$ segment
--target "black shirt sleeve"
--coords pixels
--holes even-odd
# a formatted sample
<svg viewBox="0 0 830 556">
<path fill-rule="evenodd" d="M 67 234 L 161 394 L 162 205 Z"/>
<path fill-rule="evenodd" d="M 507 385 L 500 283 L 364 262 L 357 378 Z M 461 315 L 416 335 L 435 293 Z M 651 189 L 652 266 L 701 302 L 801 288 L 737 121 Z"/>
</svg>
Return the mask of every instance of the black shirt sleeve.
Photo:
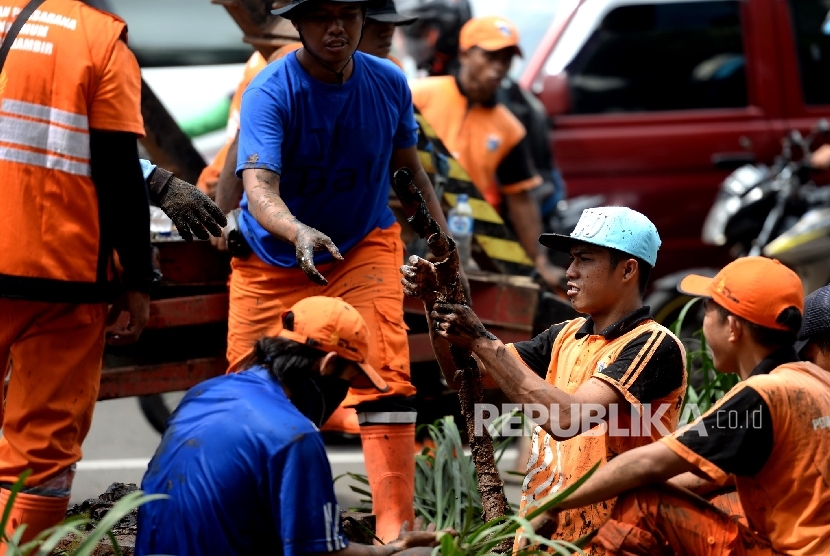
<svg viewBox="0 0 830 556">
<path fill-rule="evenodd" d="M 547 375 L 548 369 L 550 365 L 552 354 L 552 348 L 556 339 L 567 323 L 565 322 L 552 326 L 547 330 L 538 335 L 530 341 L 520 342 L 513 344 L 524 363 L 538 375 L 544 379 Z"/>
<path fill-rule="evenodd" d="M 139 161 L 136 135 L 128 132 L 101 131 L 93 129 L 90 133 L 91 167 L 92 179 L 98 193 L 101 228 L 102 248 L 115 249 L 124 270 L 124 287 L 129 290 L 149 291 L 153 280 L 152 249 L 150 238 L 150 225 L 148 192 Z M 108 260 L 107 256 L 102 256 L 101 260 Z"/>
<path fill-rule="evenodd" d="M 525 136 L 506 156 L 498 167 L 496 171 L 499 184 L 503 187 L 508 187 L 512 185 L 527 181 L 537 176 L 535 169 L 531 161 L 530 150 L 527 136 Z"/>
<path fill-rule="evenodd" d="M 738 386 L 739 390 L 715 407 L 703 417 L 697 426 L 692 426 L 677 437 L 678 441 L 700 456 L 718 467 L 728 474 L 751 477 L 757 474 L 767 462 L 772 452 L 774 439 L 772 418 L 769 408 L 764 400 L 756 390 L 749 386 Z"/>
<path fill-rule="evenodd" d="M 628 343 L 615 361 L 597 373 L 611 379 L 621 391 L 625 390 L 641 403 L 645 404 L 663 398 L 681 386 L 686 372 L 680 347 L 672 336 L 660 330 L 645 332 Z"/>
</svg>

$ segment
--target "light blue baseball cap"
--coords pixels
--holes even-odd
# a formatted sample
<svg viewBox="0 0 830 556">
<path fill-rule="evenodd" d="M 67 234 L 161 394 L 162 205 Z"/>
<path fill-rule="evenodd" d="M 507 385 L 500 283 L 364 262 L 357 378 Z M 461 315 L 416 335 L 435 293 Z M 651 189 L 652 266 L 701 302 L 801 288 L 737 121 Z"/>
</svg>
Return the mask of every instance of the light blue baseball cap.
<svg viewBox="0 0 830 556">
<path fill-rule="evenodd" d="M 607 248 L 613 248 L 643 260 L 651 266 L 655 266 L 657 255 L 661 242 L 657 229 L 651 221 L 642 214 L 627 207 L 599 207 L 584 210 L 574 230 L 569 236 L 550 233 L 541 235 L 539 241 L 542 245 L 568 254 L 573 246 L 580 243 L 587 243 Z"/>
</svg>

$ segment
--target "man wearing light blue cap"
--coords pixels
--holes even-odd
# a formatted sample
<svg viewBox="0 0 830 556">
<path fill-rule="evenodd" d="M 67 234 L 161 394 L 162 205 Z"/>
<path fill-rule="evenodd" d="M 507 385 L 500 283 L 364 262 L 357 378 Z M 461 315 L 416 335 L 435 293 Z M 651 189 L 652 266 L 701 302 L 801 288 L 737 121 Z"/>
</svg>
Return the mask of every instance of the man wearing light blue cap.
<svg viewBox="0 0 830 556">
<path fill-rule="evenodd" d="M 410 259 L 411 266 L 403 267 L 405 293 L 424 299 L 434 333 L 455 345 L 473 350 L 485 372 L 485 386 L 500 388 L 512 402 L 524 404 L 525 414 L 536 423 L 519 512 L 524 516 L 544 498 L 571 485 L 598 461 L 606 462 L 621 453 L 653 442 L 675 430 L 686 385 L 685 352 L 681 343 L 670 331 L 652 320 L 642 298 L 651 268 L 655 265 L 660 240 L 655 226 L 643 215 L 626 207 L 604 207 L 585 210 L 571 235 L 544 234 L 539 238 L 542 245 L 571 254 L 571 263 L 567 270 L 568 294 L 575 310 L 589 316 L 556 324 L 532 340 L 506 345 L 490 334 L 468 306 L 434 304 L 434 293 L 427 290 L 433 268 L 427 261 Z M 602 503 L 562 512 L 555 538 L 572 541 L 590 532 L 606 520 L 614 503 Z M 436 348 L 448 384 L 456 385 L 454 364 Z M 535 525 L 536 533 L 549 534 L 552 529 L 544 516 Z M 600 553 L 598 548 L 589 548 L 589 553 Z M 519 534 L 516 549 L 522 542 Z"/>
</svg>

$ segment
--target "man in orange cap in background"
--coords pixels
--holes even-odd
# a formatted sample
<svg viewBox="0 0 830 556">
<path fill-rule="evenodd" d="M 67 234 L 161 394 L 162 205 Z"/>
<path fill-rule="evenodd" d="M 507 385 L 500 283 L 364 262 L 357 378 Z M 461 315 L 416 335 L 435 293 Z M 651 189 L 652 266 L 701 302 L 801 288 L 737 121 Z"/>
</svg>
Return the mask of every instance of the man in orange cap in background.
<svg viewBox="0 0 830 556">
<path fill-rule="evenodd" d="M 541 213 L 530 191 L 544 183 L 533 165 L 524 126 L 505 106 L 497 102 L 496 94 L 511 66 L 514 56 L 522 54 L 519 44 L 519 33 L 514 24 L 504 18 L 491 16 L 471 19 L 461 29 L 459 40 L 459 71 L 457 76 L 429 77 L 412 83 L 413 102 L 440 139 L 469 175 L 471 180 L 487 201 L 509 220 L 522 246 L 547 284 L 560 287 L 565 271 L 551 264 L 546 251 L 537 241 L 542 232 Z"/>
<path fill-rule="evenodd" d="M 559 507 L 563 509 L 576 508 L 620 496 L 609 519 L 600 529 L 595 540 L 613 554 L 640 555 L 686 554 L 713 555 L 830 554 L 830 373 L 811 363 L 799 362 L 793 344 L 801 324 L 804 300 L 800 277 L 777 261 L 758 256 L 736 259 L 713 278 L 690 275 L 679 286 L 684 293 L 705 298 L 704 334 L 712 352 L 715 367 L 721 372 L 738 374 L 742 381 L 702 417 L 661 441 L 621 454 L 599 470 Z M 749 526 L 684 490 L 665 484 L 670 479 L 689 472 L 721 485 L 733 477 Z M 558 519 L 556 511 L 545 518 Z"/>
<path fill-rule="evenodd" d="M 413 546 L 433 544 L 436 535 L 428 531 L 405 532 L 385 546 L 372 547 L 348 543 L 344 535 L 327 455 L 318 428 L 345 397 L 350 386 L 385 391 L 390 387 L 368 363 L 370 339 L 367 324 L 356 309 L 337 297 L 307 297 L 282 314 L 283 330 L 276 336 L 260 340 L 242 372 L 216 377 L 191 389 L 176 410 L 143 479 L 141 488 L 147 493 L 164 493 L 168 498 L 143 505 L 139 510 L 136 554 L 217 555 L 269 553 L 291 555 L 330 553 L 345 556 L 386 556 Z"/>
</svg>

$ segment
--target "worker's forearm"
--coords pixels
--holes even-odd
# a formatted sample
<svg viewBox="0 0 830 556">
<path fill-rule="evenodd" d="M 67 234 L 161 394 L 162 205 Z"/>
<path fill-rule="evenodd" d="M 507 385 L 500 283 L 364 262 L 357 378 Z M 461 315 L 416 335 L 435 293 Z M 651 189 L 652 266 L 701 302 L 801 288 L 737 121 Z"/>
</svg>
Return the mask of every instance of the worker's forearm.
<svg viewBox="0 0 830 556">
<path fill-rule="evenodd" d="M 91 176 L 98 193 L 102 241 L 117 252 L 124 274 L 125 288 L 148 291 L 153 275 L 150 235 L 150 224 L 148 191 L 138 158 L 137 138 L 133 133 L 90 130 Z"/>
<path fill-rule="evenodd" d="M 224 164 L 217 182 L 216 202 L 222 212 L 226 214 L 238 207 L 241 201 L 244 191 L 243 182 L 236 175 L 236 165 L 238 149 L 238 142 L 239 136 L 238 134 L 230 146 Z"/>
<path fill-rule="evenodd" d="M 735 486 L 733 482 L 728 483 L 724 485 L 720 485 L 714 482 L 709 479 L 700 477 L 691 472 L 687 472 L 669 479 L 668 483 L 673 486 L 686 489 L 700 496 L 704 497 L 717 492 L 728 492 L 734 490 Z"/>
<path fill-rule="evenodd" d="M 302 224 L 295 218 L 279 195 L 279 175 L 271 171 L 260 169 L 244 170 L 243 177 L 244 189 L 248 196 L 248 210 L 257 222 L 272 235 L 284 241 L 294 244 L 297 236 L 297 231 Z"/>
<path fill-rule="evenodd" d="M 549 412 L 548 421 L 535 423 L 559 440 L 556 431 L 571 430 L 571 420 L 579 416 L 572 416 L 572 404 L 575 403 L 572 396 L 548 383 L 516 359 L 500 340 L 482 339 L 475 343 L 473 351 L 479 357 L 487 372 L 511 402 L 523 404 L 540 404 L 547 408 L 559 408 L 558 412 L 553 411 Z"/>
<path fill-rule="evenodd" d="M 602 466 L 578 489 L 560 505 L 558 509 L 571 509 L 597 503 L 617 497 L 624 492 L 645 486 L 663 483 L 673 477 L 691 470 L 693 466 L 678 456 L 661 442 L 655 442 L 650 445 L 620 454 L 608 463 Z"/>
<path fill-rule="evenodd" d="M 389 556 L 401 550 L 397 545 L 382 545 L 378 546 L 355 543 L 351 543 L 344 549 L 330 554 L 333 556 Z"/>
</svg>

